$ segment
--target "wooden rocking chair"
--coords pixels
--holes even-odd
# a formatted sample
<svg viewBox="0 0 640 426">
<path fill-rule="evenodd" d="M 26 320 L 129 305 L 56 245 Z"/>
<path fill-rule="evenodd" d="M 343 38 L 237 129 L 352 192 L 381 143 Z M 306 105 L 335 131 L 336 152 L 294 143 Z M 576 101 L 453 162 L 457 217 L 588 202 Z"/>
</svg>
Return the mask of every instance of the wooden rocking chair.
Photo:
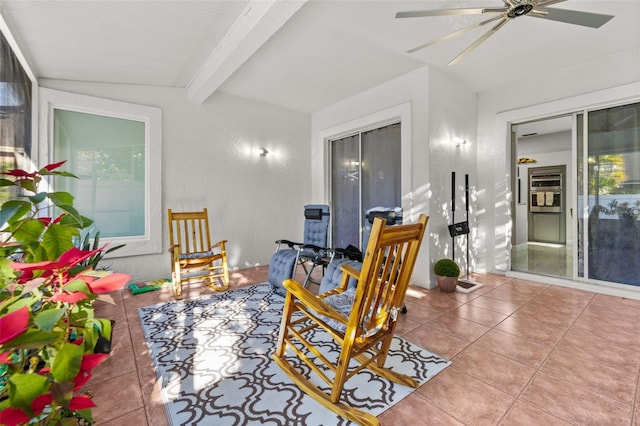
<svg viewBox="0 0 640 426">
<path fill-rule="evenodd" d="M 406 386 L 418 387 L 417 381 L 406 375 L 395 372 L 384 366 L 398 317 L 404 303 L 404 299 L 428 220 L 427 216 L 421 214 L 418 223 L 385 227 L 385 221 L 379 217 L 374 220 L 361 271 L 344 265 L 341 282 L 337 288 L 318 295 L 313 294 L 297 281 L 290 279 L 283 282 L 287 292 L 276 352 L 273 357 L 277 363 L 303 391 L 326 407 L 349 420 L 365 425 L 379 425 L 378 419 L 370 413 L 352 407 L 340 401 L 341 394 L 345 382 L 359 371 L 366 368 L 383 377 Z M 339 346 L 339 355 L 336 361 L 329 360 L 308 338 L 318 328 L 326 330 Z M 298 358 L 330 387 L 325 391 L 300 372 L 296 362 L 289 359 Z M 359 281 L 356 288 L 348 291 L 348 284 L 351 277 Z"/>
<path fill-rule="evenodd" d="M 208 286 L 217 291 L 226 290 L 229 285 L 229 277 L 225 244 L 227 240 L 222 240 L 212 245 L 210 241 L 210 232 L 207 208 L 199 212 L 173 212 L 168 208 L 169 233 L 173 288 L 175 299 L 182 299 L 182 284 L 194 281 L 206 281 Z"/>
</svg>

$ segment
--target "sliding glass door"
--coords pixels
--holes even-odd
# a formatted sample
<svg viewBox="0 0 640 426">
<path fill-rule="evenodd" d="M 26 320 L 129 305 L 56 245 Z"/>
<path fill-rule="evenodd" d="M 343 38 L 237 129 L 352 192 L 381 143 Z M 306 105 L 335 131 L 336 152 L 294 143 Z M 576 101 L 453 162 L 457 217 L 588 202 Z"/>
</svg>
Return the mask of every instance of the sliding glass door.
<svg viewBox="0 0 640 426">
<path fill-rule="evenodd" d="M 342 138 L 329 141 L 331 156 L 331 190 L 332 218 L 332 247 L 343 247 L 350 245 L 361 247 L 361 233 L 364 223 L 366 210 L 373 207 L 401 207 L 401 153 L 400 124 L 395 123 L 379 128 L 359 132 Z"/>
<path fill-rule="evenodd" d="M 581 111 L 567 115 L 513 125 L 514 181 L 513 223 L 511 269 L 516 271 L 596 283 L 609 283 L 640 286 L 640 102 L 612 107 Z M 559 204 L 555 205 L 557 192 Z"/>
<path fill-rule="evenodd" d="M 577 115 L 577 124 L 578 210 L 582 212 L 578 222 L 579 237 L 577 275 L 582 278 L 623 284 L 640 285 L 640 103 L 626 105 L 586 112 Z"/>
</svg>

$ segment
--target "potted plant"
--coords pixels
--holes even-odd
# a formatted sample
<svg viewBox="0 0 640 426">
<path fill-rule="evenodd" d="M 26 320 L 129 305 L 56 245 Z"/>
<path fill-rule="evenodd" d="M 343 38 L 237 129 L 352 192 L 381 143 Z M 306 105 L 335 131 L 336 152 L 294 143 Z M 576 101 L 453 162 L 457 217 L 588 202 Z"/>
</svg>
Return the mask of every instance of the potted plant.
<svg viewBox="0 0 640 426">
<path fill-rule="evenodd" d="M 457 263 L 450 259 L 444 258 L 437 261 L 434 265 L 434 272 L 436 276 L 436 282 L 441 291 L 449 293 L 455 291 L 460 273 L 460 269 Z"/>
<path fill-rule="evenodd" d="M 65 192 L 46 192 L 39 189 L 46 177 L 51 175 L 76 177 L 69 173 L 55 170 L 64 163 L 55 163 L 33 172 L 14 170 L 2 173 L 8 178 L 0 178 L 0 187 L 13 187 L 18 190 L 16 196 L 2 204 L 0 210 L 0 424 L 7 425 L 91 424 L 91 409 L 94 405 L 90 396 L 82 393 L 81 389 L 91 377 L 91 370 L 109 355 L 100 352 L 98 341 L 111 338 L 111 321 L 94 317 L 93 304 L 100 294 L 120 289 L 130 280 L 129 274 L 98 274 L 85 264 L 101 254 L 105 247 L 84 250 L 76 246 L 81 230 L 93 222 L 80 215 L 73 206 L 73 196 Z M 51 204 L 63 213 L 54 218 L 47 215 Z"/>
</svg>

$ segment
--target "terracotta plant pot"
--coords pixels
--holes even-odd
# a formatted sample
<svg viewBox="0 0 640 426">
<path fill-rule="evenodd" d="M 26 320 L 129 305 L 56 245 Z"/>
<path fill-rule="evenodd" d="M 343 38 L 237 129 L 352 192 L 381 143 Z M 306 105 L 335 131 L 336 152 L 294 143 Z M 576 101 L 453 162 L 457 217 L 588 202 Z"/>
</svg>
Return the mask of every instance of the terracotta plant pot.
<svg viewBox="0 0 640 426">
<path fill-rule="evenodd" d="M 439 288 L 442 292 L 448 293 L 455 292 L 458 280 L 458 277 L 448 277 L 436 275 L 436 281 Z"/>
</svg>

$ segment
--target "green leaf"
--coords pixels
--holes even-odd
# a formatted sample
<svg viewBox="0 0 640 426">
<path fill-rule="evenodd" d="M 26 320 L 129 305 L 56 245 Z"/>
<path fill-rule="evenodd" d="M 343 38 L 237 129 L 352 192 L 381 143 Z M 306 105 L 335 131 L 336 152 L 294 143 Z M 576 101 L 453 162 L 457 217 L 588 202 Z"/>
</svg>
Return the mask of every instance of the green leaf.
<svg viewBox="0 0 640 426">
<path fill-rule="evenodd" d="M 5 223 L 14 223 L 23 217 L 31 211 L 31 204 L 26 201 L 14 200 L 10 200 L 5 202 L 0 209 L 0 228 L 4 227 Z"/>
<path fill-rule="evenodd" d="M 66 251 L 74 247 L 73 241 L 79 234 L 78 230 L 71 226 L 56 224 L 52 224 L 47 229 L 43 235 L 41 245 L 45 248 L 48 259 L 53 260 L 57 259 Z"/>
<path fill-rule="evenodd" d="M 39 173 L 44 176 L 49 175 L 62 176 L 67 177 L 78 178 L 76 175 L 70 172 L 66 171 L 49 171 L 45 169 L 40 169 Z"/>
<path fill-rule="evenodd" d="M 53 333 L 40 330 L 29 329 L 15 338 L 7 342 L 2 345 L 3 351 L 9 348 L 26 349 L 39 349 L 46 345 L 54 343 L 61 338 L 61 333 Z"/>
<path fill-rule="evenodd" d="M 42 234 L 45 230 L 46 226 L 43 222 L 37 219 L 30 219 L 22 222 L 15 230 L 14 234 L 14 238 L 24 244 L 27 245 L 33 242 L 39 242 Z"/>
<path fill-rule="evenodd" d="M 3 178 L 0 178 L 0 187 L 15 186 L 16 186 L 15 182 L 14 181 Z"/>
<path fill-rule="evenodd" d="M 86 282 L 80 279 L 74 279 L 63 286 L 64 291 L 73 292 L 79 291 L 88 294 L 92 292 L 86 283 Z"/>
<path fill-rule="evenodd" d="M 35 325 L 40 329 L 48 332 L 52 331 L 54 326 L 55 326 L 65 313 L 65 309 L 59 308 L 54 309 L 48 309 L 41 312 L 37 314 L 34 320 Z"/>
<path fill-rule="evenodd" d="M 22 408 L 26 413 L 31 413 L 31 402 L 38 396 L 47 392 L 49 388 L 49 384 L 46 377 L 38 374 L 29 374 L 18 373 L 11 375 L 8 381 L 9 385 L 9 398 L 11 402 L 11 406 Z"/>
<path fill-rule="evenodd" d="M 65 205 L 72 206 L 75 197 L 67 192 L 59 191 L 61 192 L 52 192 L 47 194 L 47 196 L 55 206 L 63 206 Z"/>
<path fill-rule="evenodd" d="M 41 192 L 31 196 L 27 197 L 34 205 L 37 204 L 42 203 L 40 202 L 44 201 L 47 196 L 47 193 L 45 192 Z"/>
<path fill-rule="evenodd" d="M 37 190 L 37 186 L 34 180 L 28 179 L 22 179 L 16 182 L 20 187 L 21 187 L 31 192 L 36 192 Z"/>
<path fill-rule="evenodd" d="M 93 224 L 93 220 L 81 215 L 75 216 L 70 215 L 66 215 L 60 220 L 60 224 L 71 225 L 77 228 L 83 229 Z"/>
<path fill-rule="evenodd" d="M 40 297 L 33 295 L 25 296 L 21 295 L 7 300 L 6 306 L 3 303 L 3 309 L 7 306 L 11 306 L 8 312 L 11 312 L 18 309 L 22 308 L 24 306 L 31 307 L 42 299 Z"/>
<path fill-rule="evenodd" d="M 65 219 L 65 224 L 69 224 L 81 228 L 84 226 L 84 222 L 83 218 L 79 213 L 73 206 L 69 205 L 61 205 L 56 206 L 68 214 L 62 219 Z"/>
<path fill-rule="evenodd" d="M 91 322 L 87 321 L 87 327 L 83 330 L 83 334 L 84 350 L 90 353 L 93 353 L 95 347 L 99 336 L 99 332 L 97 328 L 90 326 Z"/>
<path fill-rule="evenodd" d="M 71 381 L 76 377 L 79 372 L 83 355 L 83 348 L 77 345 L 69 343 L 65 343 L 60 350 L 59 350 L 52 363 L 51 370 L 51 374 L 57 382 Z"/>
<path fill-rule="evenodd" d="M 100 334 L 106 338 L 106 339 L 110 340 L 112 335 L 112 324 L 110 320 L 99 318 L 98 318 L 93 321 L 95 325 L 98 329 Z"/>
</svg>

